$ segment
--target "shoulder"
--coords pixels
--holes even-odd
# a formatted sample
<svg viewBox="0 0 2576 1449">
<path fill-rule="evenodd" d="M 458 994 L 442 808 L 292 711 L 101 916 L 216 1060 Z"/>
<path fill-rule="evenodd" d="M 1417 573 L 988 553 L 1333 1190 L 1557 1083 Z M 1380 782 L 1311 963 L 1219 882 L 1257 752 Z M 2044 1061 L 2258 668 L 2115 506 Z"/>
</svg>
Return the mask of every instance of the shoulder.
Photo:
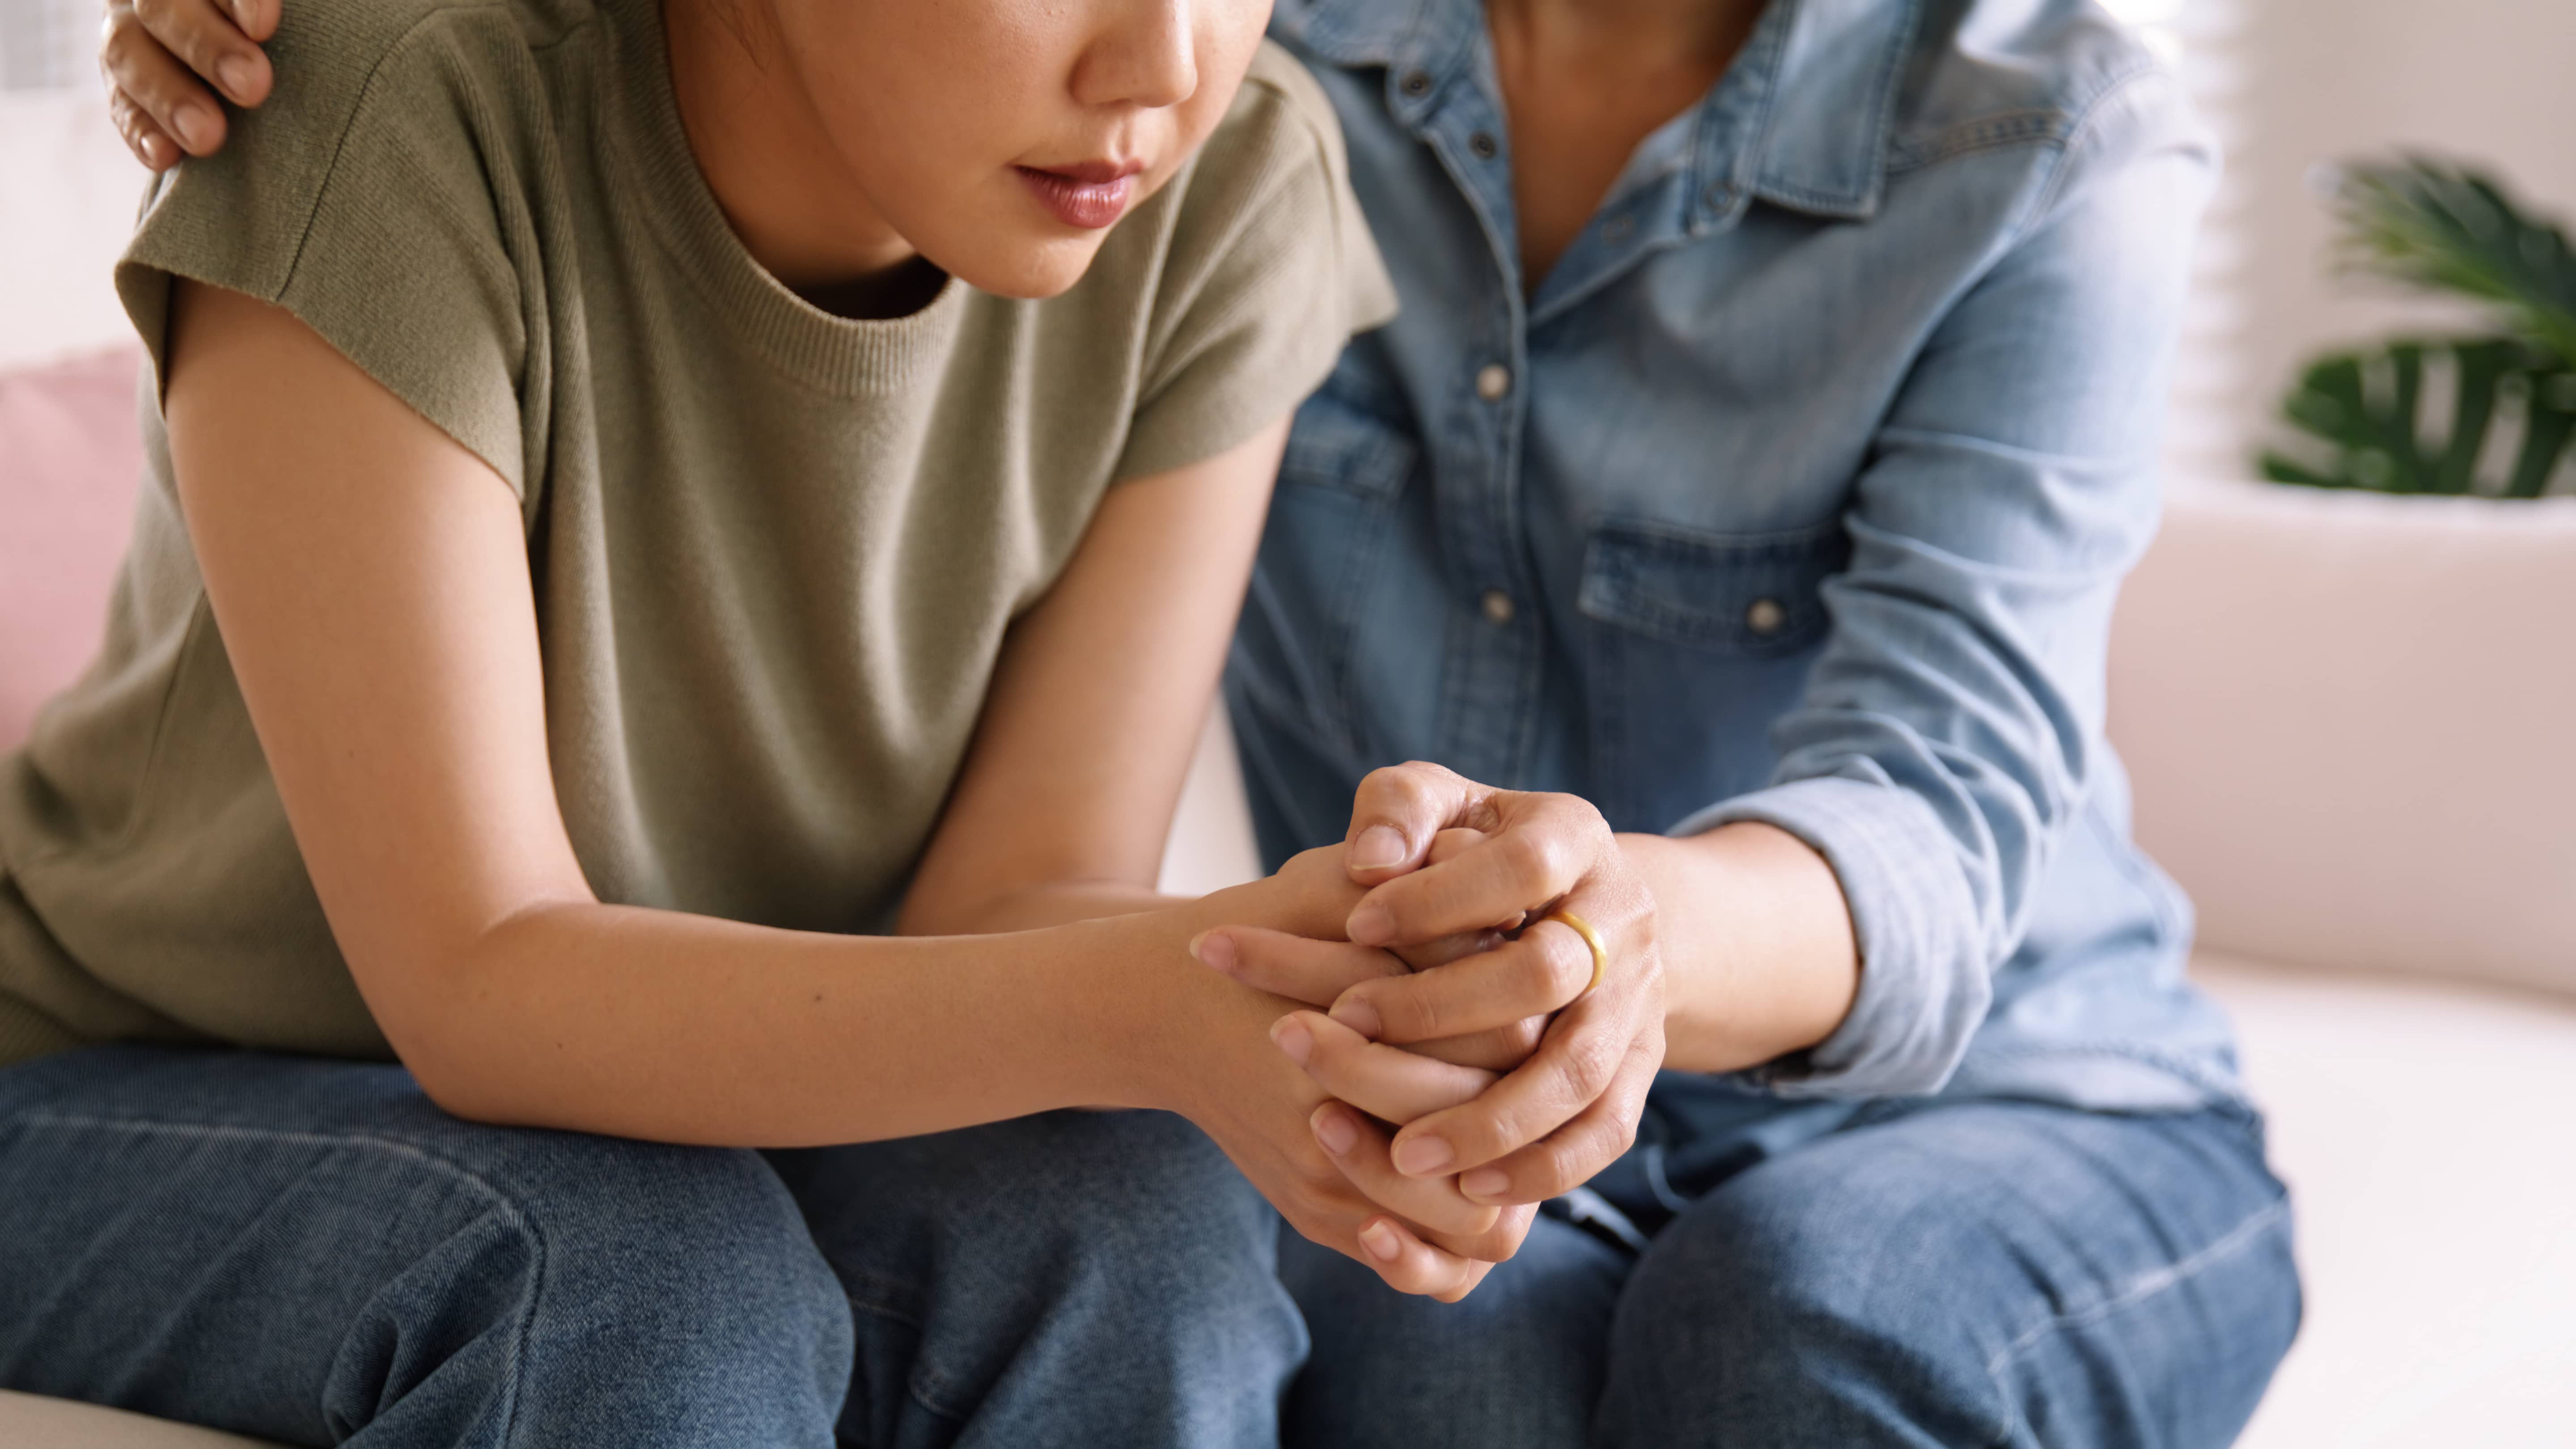
<svg viewBox="0 0 2576 1449">
<path fill-rule="evenodd" d="M 526 215 L 544 174 L 543 152 L 554 143 L 540 57 L 562 18 L 535 0 L 292 0 L 271 46 L 278 81 L 269 102 L 239 118 L 223 151 L 183 162 L 155 184 L 117 271 L 117 288 L 138 334 L 165 378 L 170 279 L 182 277 L 281 306 L 380 383 L 520 485 L 518 384 L 529 334 L 522 289 L 530 262 L 507 219 Z"/>
<path fill-rule="evenodd" d="M 278 82 L 267 104 L 238 116 L 223 152 L 186 161 L 155 183 L 126 260 L 277 300 L 314 252 L 308 244 L 328 209 L 376 214 L 389 226 L 425 216 L 446 241 L 500 265 L 495 192 L 516 185 L 548 130 L 548 108 L 536 55 L 583 13 L 544 9 L 529 0 L 303 0 L 289 5 L 270 47 Z"/>
<path fill-rule="evenodd" d="M 1282 186 L 1318 185 L 1338 191 L 1345 188 L 1346 158 L 1338 118 L 1320 85 L 1299 61 L 1275 41 L 1264 39 L 1259 45 L 1228 114 L 1207 140 L 1193 166 L 1188 188 L 1203 205 L 1216 193 L 1230 193 L 1243 204 L 1253 205 Z"/>
<path fill-rule="evenodd" d="M 521 0 L 321 0 L 287 6 L 270 48 L 279 80 L 270 102 L 242 119 L 252 146 L 339 136 L 364 112 L 422 106 L 421 122 L 435 125 L 473 96 L 503 96 L 532 82 L 534 55 L 588 18 L 588 9 L 525 3 Z"/>
<path fill-rule="evenodd" d="M 1921 0 L 1913 39 L 1891 111 L 1888 161 L 1895 170 L 1930 164 L 1964 152 L 2014 145 L 2034 145 L 2043 150 L 2128 153 L 2162 144 L 2201 145 L 2199 129 L 2177 76 L 2138 33 L 2109 14 L 2096 0 Z"/>
</svg>

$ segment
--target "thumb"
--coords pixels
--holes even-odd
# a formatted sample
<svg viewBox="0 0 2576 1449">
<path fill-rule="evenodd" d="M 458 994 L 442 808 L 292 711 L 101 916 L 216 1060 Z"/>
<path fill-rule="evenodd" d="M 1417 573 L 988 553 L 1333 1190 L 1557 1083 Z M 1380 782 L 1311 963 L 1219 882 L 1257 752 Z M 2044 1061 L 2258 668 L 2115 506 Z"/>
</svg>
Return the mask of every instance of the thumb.
<svg viewBox="0 0 2576 1449">
<path fill-rule="evenodd" d="M 1468 825 L 1490 792 L 1441 766 L 1419 761 L 1372 770 L 1357 790 L 1343 856 L 1346 871 L 1356 884 L 1373 885 L 1418 868 L 1445 829 Z"/>
</svg>

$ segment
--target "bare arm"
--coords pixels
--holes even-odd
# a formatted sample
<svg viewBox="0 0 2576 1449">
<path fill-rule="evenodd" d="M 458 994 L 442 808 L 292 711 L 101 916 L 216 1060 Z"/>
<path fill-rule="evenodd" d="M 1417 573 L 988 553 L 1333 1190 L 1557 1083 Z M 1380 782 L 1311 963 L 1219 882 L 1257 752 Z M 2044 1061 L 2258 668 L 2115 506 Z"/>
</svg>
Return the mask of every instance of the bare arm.
<svg viewBox="0 0 2576 1449">
<path fill-rule="evenodd" d="M 167 405 L 180 496 L 222 636 L 316 888 L 354 977 L 388 1038 L 433 1098 L 459 1116 L 672 1141 L 751 1145 L 826 1143 L 929 1132 L 1069 1105 L 1148 1105 L 1179 1111 L 1208 1131 L 1303 1233 L 1350 1253 L 1378 1206 L 1349 1186 L 1308 1125 L 1324 1094 L 1265 1041 L 1286 1003 L 1206 971 L 1185 954 L 1192 934 L 1229 917 L 1328 935 L 1358 893 L 1326 858 L 1182 908 L 1003 936 L 902 939 L 837 937 L 601 903 L 588 888 L 563 827 L 549 769 L 536 622 L 517 501 L 495 475 L 286 314 L 237 294 L 181 283 L 174 303 Z M 1277 428 L 1218 459 L 1129 485 L 1082 545 L 1116 561 L 1158 556 L 1157 530 L 1215 528 L 1224 552 L 1247 555 L 1280 439 Z M 1446 1246 L 1506 1257 L 1519 1236 L 1450 1188 L 1406 1195 L 1407 1216 L 1436 1223 L 1444 1246 L 1371 1263 L 1400 1288 L 1455 1296 L 1483 1271 Z M 1139 607 L 1124 591 L 1078 587 L 1034 610 L 1008 655 L 1063 649 L 1116 678 L 1114 623 Z M 1094 828 L 1024 811 L 1015 828 L 1070 837 L 1113 871 L 1160 831 L 1176 781 L 1139 786 L 1128 817 Z M 1016 711 L 1075 718 L 1083 706 L 1049 698 L 1046 669 L 1021 665 L 1016 702 L 988 711 L 987 737 L 1017 739 Z M 1225 626 L 1218 617 L 1183 674 L 1210 678 Z M 1030 805 L 1084 810 L 1106 782 Z M 1222 616 L 1239 584 L 1205 599 L 1169 601 Z M 1232 502 L 1157 511 L 1193 487 Z M 1033 856 L 1005 868 L 1032 889 L 1049 865 Z M 1197 726 L 1194 707 L 1160 728 L 1179 739 Z M 1012 822 L 999 811 L 973 817 L 997 840 Z M 1067 581 L 1114 575 L 1079 557 Z M 1169 580 L 1127 576 L 1130 589 L 1168 591 Z M 1111 691 L 1130 708 L 1150 705 L 1148 693 Z"/>
<path fill-rule="evenodd" d="M 849 939 L 599 903 L 587 886 L 558 814 L 549 766 L 534 611 L 517 503 L 495 476 L 285 314 L 232 293 L 182 285 L 173 327 L 168 409 L 182 499 L 218 620 L 316 886 L 355 977 L 391 1041 L 441 1104 L 468 1116 L 682 1141 L 775 1144 L 849 1140 L 929 1131 L 1077 1102 L 1155 1102 L 1160 1089 L 1120 1063 L 1157 1024 L 1131 1006 L 1145 999 L 1222 1010 L 1179 949 L 1187 924 L 1176 919 L 971 942 Z M 1255 477 L 1269 464 L 1276 436 L 1202 470 Z"/>
<path fill-rule="evenodd" d="M 1012 627 L 966 766 L 907 897 L 899 928 L 909 935 L 1020 929 L 1173 904 L 1155 892 L 1161 857 L 1199 727 L 1210 705 L 1257 541 L 1286 428 L 1284 419 L 1246 447 L 1252 483 L 1204 478 L 1195 470 L 1120 484 L 1105 498 L 1082 549 L 1042 602 Z"/>
</svg>

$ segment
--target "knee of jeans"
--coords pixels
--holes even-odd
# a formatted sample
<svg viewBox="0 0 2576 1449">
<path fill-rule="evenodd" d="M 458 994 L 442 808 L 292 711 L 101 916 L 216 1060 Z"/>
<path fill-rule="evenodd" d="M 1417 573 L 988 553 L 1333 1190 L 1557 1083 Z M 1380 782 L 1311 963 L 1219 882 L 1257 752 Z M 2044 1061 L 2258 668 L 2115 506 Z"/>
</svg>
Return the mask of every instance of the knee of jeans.
<svg viewBox="0 0 2576 1449">
<path fill-rule="evenodd" d="M 1133 1111 L 1108 1113 L 1057 1113 L 1028 1121 L 1029 1155 L 1023 1165 L 1046 1194 L 1043 1258 L 1066 1272 L 1181 1308 L 1162 1320 L 1177 1325 L 1207 1305 L 1294 1320 L 1294 1309 L 1276 1275 L 1278 1217 L 1220 1150 L 1194 1126 L 1170 1113 Z"/>
<path fill-rule="evenodd" d="M 579 1134 L 495 1129 L 474 1157 L 425 1163 L 426 1184 L 395 1215 L 415 1226 L 401 1273 L 390 1278 L 343 1346 L 334 1387 L 372 1401 L 457 1360 L 488 1360 L 484 1367 L 515 1380 L 552 1370 L 598 1380 L 601 1392 L 633 1391 L 656 1399 L 722 1388 L 729 1399 L 762 1392 L 822 1408 L 837 1403 L 846 1386 L 852 1348 L 847 1302 L 784 1189 L 756 1153 L 644 1143 Z"/>
<path fill-rule="evenodd" d="M 1210 1139 L 1185 1120 L 1166 1112 L 1057 1113 L 1036 1122 L 1043 1132 L 1038 1169 L 1058 1197 L 1061 1219 L 1069 1232 L 1111 1253 L 1176 1252 L 1275 1271 L 1275 1217 L 1257 1192 Z"/>
<path fill-rule="evenodd" d="M 1932 1222 L 1854 1222 L 1857 1202 L 1829 1203 L 1745 1181 L 1698 1204 L 1665 1230 L 1631 1276 L 1613 1331 L 1614 1377 L 1650 1394 L 1779 1404 L 1804 1399 L 1856 1374 L 1873 1380 L 1890 1373 L 1943 1381 L 1959 1370 L 1979 1378 L 1978 1367 L 1942 1350 L 1953 1341 L 1972 1359 L 1939 1286 L 1945 1264 L 1955 1260 Z"/>
</svg>

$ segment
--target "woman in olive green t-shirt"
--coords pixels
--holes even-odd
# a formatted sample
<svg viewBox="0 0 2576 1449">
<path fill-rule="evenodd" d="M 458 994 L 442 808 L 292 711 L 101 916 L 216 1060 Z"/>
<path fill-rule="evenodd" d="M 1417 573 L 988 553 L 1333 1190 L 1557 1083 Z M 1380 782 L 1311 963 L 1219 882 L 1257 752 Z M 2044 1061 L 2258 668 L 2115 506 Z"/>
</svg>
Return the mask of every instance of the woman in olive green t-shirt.
<svg viewBox="0 0 2576 1449">
<path fill-rule="evenodd" d="M 117 282 L 154 363 L 148 483 L 105 654 L 0 772 L 1 1381 L 289 1439 L 397 1444 L 798 1442 L 1108 1443 L 1266 1443 L 1304 1334 L 1270 1270 L 1269 1199 L 1299 1228 L 1417 1293 L 1463 1294 L 1528 1221 L 1392 1170 L 1377 1136 L 1335 1163 L 1309 1130 L 1323 1093 L 1264 1037 L 1288 1005 L 1190 961 L 1193 934 L 1227 921 L 1334 937 L 1359 893 L 1329 860 L 1193 904 L 1151 895 L 1162 836 L 1229 631 L 1291 406 L 1392 302 L 1341 172 L 1338 132 L 1312 80 L 1258 40 L 1266 6 L 903 0 L 310 0 L 276 30 L 277 92 L 151 195 Z M 1489 1080 L 1470 1045 L 1386 1059 L 1387 1081 L 1453 1101 Z M 1101 1103 L 1162 1113 L 1033 1116 Z"/>
</svg>

